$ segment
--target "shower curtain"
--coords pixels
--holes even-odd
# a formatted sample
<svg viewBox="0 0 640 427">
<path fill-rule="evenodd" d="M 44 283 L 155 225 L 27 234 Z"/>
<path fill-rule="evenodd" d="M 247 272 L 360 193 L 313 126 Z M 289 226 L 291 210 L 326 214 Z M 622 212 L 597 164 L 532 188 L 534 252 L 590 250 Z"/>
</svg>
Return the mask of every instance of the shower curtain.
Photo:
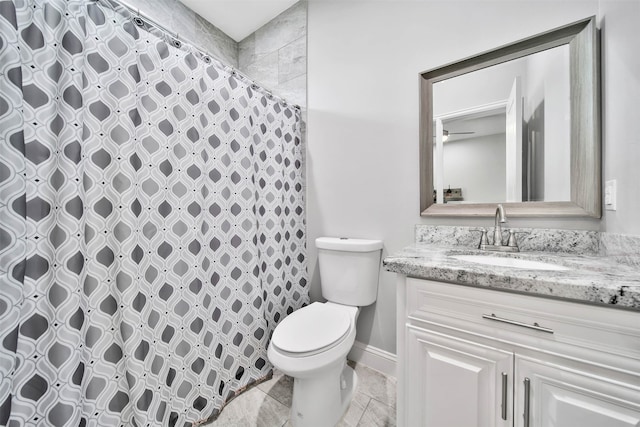
<svg viewBox="0 0 640 427">
<path fill-rule="evenodd" d="M 284 316 L 308 302 L 299 112 L 206 55 L 172 38 L 108 0 L 0 0 L 0 425 L 87 426 L 193 425 L 216 416 L 224 403 L 245 387 L 265 377 L 271 369 L 265 353 L 273 328 Z"/>
</svg>

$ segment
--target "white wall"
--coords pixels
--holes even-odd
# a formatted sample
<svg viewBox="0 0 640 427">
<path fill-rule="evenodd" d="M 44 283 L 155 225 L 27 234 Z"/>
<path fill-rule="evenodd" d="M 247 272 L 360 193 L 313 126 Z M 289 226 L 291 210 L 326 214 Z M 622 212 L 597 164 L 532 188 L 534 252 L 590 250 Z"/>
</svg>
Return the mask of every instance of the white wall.
<svg viewBox="0 0 640 427">
<path fill-rule="evenodd" d="M 603 180 L 617 179 L 618 192 L 617 211 L 604 211 L 602 229 L 607 232 L 640 235 L 640 53 L 640 1 L 600 0 L 600 25 L 602 36 L 602 63 L 603 139 L 604 143 Z"/>
<path fill-rule="evenodd" d="M 640 132 L 638 116 L 640 61 L 640 2 L 619 0 L 563 1 L 528 0 L 510 1 L 366 1 L 311 0 L 308 14 L 308 85 L 307 212 L 312 298 L 320 297 L 314 238 L 324 235 L 381 238 L 385 243 L 384 257 L 412 243 L 415 223 L 489 225 L 490 219 L 426 219 L 419 216 L 418 125 L 418 73 L 526 37 L 587 17 L 600 14 L 604 27 L 605 176 L 617 176 L 619 186 L 626 194 L 619 194 L 619 211 L 604 220 L 607 231 L 640 234 L 640 199 L 637 185 L 640 181 Z M 358 323 L 358 340 L 390 352 L 395 352 L 395 275 L 381 270 L 378 303 L 364 309 Z M 601 220 L 546 219 L 514 219 L 509 222 L 514 226 L 528 226 L 599 229 Z"/>
<path fill-rule="evenodd" d="M 534 200 L 557 201 L 563 201 L 570 200 L 571 195 L 570 188 L 570 100 L 569 47 L 566 45 L 541 52 L 527 57 L 527 78 L 524 83 L 525 120 L 530 121 L 531 117 L 543 102 L 544 162 L 543 180 L 544 198 L 538 198 Z"/>
<path fill-rule="evenodd" d="M 477 107 L 488 104 L 505 101 L 509 98 L 515 76 L 520 76 L 522 80 L 526 80 L 527 64 L 526 57 L 511 61 L 475 71 L 438 82 L 433 85 L 433 95 L 434 117 L 458 111 Z"/>
</svg>

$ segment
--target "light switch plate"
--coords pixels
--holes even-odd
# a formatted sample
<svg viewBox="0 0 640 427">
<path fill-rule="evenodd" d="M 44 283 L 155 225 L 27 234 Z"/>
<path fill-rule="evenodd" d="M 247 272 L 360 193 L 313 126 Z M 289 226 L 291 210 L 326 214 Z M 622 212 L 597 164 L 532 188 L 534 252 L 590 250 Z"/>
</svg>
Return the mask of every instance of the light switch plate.
<svg viewBox="0 0 640 427">
<path fill-rule="evenodd" d="M 604 198 L 605 209 L 614 211 L 616 210 L 617 192 L 617 183 L 615 179 L 611 180 L 605 181 Z"/>
</svg>

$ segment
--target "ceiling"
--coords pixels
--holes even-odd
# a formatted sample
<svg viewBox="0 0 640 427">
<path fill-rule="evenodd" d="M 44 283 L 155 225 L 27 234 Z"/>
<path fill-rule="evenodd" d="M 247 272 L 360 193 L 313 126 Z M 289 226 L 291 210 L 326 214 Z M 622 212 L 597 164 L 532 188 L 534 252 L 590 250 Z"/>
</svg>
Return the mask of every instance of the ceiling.
<svg viewBox="0 0 640 427">
<path fill-rule="evenodd" d="M 506 115 L 505 108 L 502 107 L 497 109 L 463 116 L 456 117 L 451 119 L 443 120 L 443 126 L 450 134 L 447 143 L 463 140 L 472 139 L 476 139 L 482 137 L 491 135 L 504 134 L 506 130 Z M 470 132 L 472 133 L 455 134 L 459 132 Z"/>
<path fill-rule="evenodd" d="M 285 10 L 294 4 L 299 0 L 179 0 L 184 4 L 224 32 L 237 42 L 242 40 Z"/>
</svg>

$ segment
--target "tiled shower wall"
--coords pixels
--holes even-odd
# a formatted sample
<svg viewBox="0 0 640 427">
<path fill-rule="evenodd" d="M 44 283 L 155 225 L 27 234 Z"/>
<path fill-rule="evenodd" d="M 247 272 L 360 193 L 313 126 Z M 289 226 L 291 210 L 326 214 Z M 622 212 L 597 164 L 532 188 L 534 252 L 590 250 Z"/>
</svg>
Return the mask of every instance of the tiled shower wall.
<svg viewBox="0 0 640 427">
<path fill-rule="evenodd" d="M 147 16 L 168 29 L 177 33 L 179 37 L 186 39 L 228 65 L 238 68 L 238 44 L 226 34 L 177 0 L 124 0 L 123 3 L 135 8 L 139 8 L 140 13 Z"/>
<path fill-rule="evenodd" d="M 301 125 L 303 146 L 306 146 L 307 98 L 307 12 L 308 8 L 307 1 L 301 0 L 241 41 L 238 45 L 238 60 L 239 70 L 249 77 L 279 96 L 283 97 L 286 101 L 301 106 L 302 120 Z M 302 149 L 303 163 L 306 164 L 306 149 Z M 303 179 L 306 195 L 306 166 Z"/>
<path fill-rule="evenodd" d="M 238 65 L 241 71 L 287 101 L 301 106 L 303 111 L 303 118 L 306 110 L 307 38 L 307 5 L 306 1 L 300 1 L 254 32 L 239 43 Z"/>
</svg>

